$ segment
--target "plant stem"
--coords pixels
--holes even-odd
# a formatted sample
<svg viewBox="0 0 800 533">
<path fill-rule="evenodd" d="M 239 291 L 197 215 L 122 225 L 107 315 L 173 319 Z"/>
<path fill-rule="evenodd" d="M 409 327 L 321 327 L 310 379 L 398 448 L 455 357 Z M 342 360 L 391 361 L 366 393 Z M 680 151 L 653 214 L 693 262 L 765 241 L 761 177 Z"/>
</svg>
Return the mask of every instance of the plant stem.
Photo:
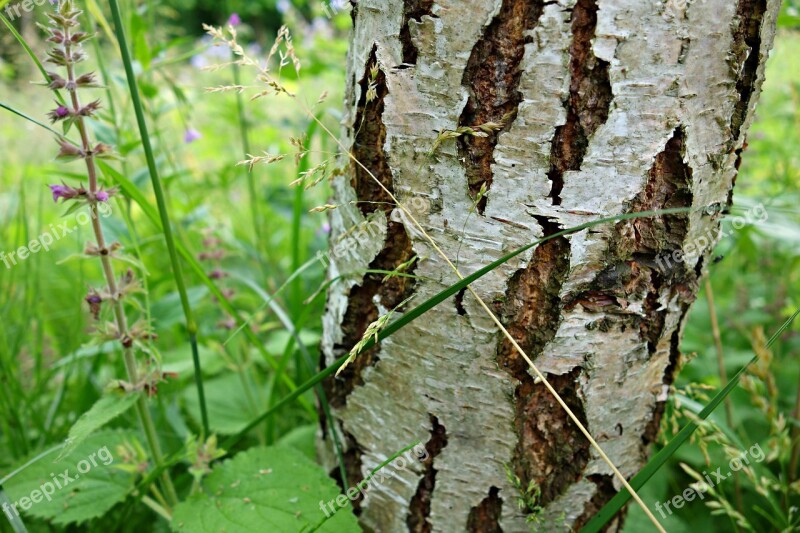
<svg viewBox="0 0 800 533">
<path fill-rule="evenodd" d="M 208 416 L 204 391 L 202 372 L 197 343 L 197 334 L 198 330 L 189 301 L 173 236 L 163 188 L 158 172 L 145 118 L 136 78 L 133 70 L 132 61 L 126 38 L 119 5 L 117 0 L 111 0 L 110 4 L 120 49 L 139 130 L 162 224 L 162 229 L 167 246 L 174 277 L 179 294 L 185 318 L 187 331 L 191 345 L 196 386 L 199 399 L 204 437 L 210 435 Z"/>
<path fill-rule="evenodd" d="M 70 94 L 75 120 L 75 124 L 80 134 L 82 147 L 89 180 L 89 204 L 93 230 L 110 298 L 120 339 L 123 345 L 123 357 L 129 380 L 134 384 L 138 384 L 139 378 L 132 346 L 125 341 L 130 341 L 130 331 L 113 269 L 107 243 L 99 219 L 97 204 L 98 181 L 94 157 L 84 118 L 79 113 L 81 106 L 76 90 L 71 90 Z M 146 399 L 143 395 L 137 403 L 137 412 L 156 465 L 163 463 L 163 455 L 148 407 Z M 165 469 L 162 479 L 165 490 L 173 504 L 177 504 L 178 500 L 169 472 Z M 66 68 L 70 86 L 75 84 L 74 67 L 71 61 L 67 61 Z M 67 58 L 71 58 L 70 31 L 65 27 L 65 51 Z"/>
</svg>

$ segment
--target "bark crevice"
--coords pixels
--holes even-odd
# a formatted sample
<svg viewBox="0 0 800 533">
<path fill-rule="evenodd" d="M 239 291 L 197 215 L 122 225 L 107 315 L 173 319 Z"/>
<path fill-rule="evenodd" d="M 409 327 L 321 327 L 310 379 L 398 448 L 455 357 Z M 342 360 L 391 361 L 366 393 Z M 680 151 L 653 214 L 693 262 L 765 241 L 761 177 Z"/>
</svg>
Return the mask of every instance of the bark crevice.
<svg viewBox="0 0 800 533">
<path fill-rule="evenodd" d="M 377 64 L 377 44 L 367 60 L 364 76 L 360 81 L 361 95 L 357 108 L 355 125 L 356 129 L 352 152 L 361 165 L 353 164 L 351 185 L 355 191 L 359 209 L 366 218 L 379 210 L 385 211 L 388 221 L 395 206 L 390 195 L 394 193 L 393 175 L 384 151 L 386 131 L 383 121 L 384 99 L 388 94 L 384 72 L 378 68 L 374 80 L 371 73 Z M 351 289 L 347 308 L 341 324 L 342 341 L 334 347 L 340 354 L 349 351 L 361 340 L 369 325 L 380 317 L 379 303 L 384 309 L 394 309 L 414 291 L 414 279 L 409 277 L 392 277 L 385 281 L 382 274 L 366 274 L 361 283 Z M 379 346 L 375 345 L 361 354 L 336 377 L 330 377 L 322 382 L 331 406 L 338 408 L 344 406 L 349 395 L 358 386 L 364 385 L 363 374 L 365 369 L 379 362 Z M 389 219 L 383 248 L 368 266 L 369 270 L 393 271 L 414 257 L 413 245 L 404 225 Z M 374 90 L 375 98 L 368 102 L 367 93 Z M 414 265 L 407 272 L 414 273 Z M 376 183 L 375 177 L 383 186 Z"/>
<path fill-rule="evenodd" d="M 471 508 L 469 515 L 466 529 L 470 533 L 502 533 L 503 531 L 499 524 L 502 513 L 502 500 L 499 496 L 499 489 L 495 486 L 490 487 L 488 496 L 481 501 L 477 506 Z"/>
<path fill-rule="evenodd" d="M 416 65 L 418 56 L 418 49 L 414 44 L 411 35 L 410 27 L 411 21 L 421 22 L 423 16 L 429 16 L 437 18 L 432 9 L 434 4 L 434 0 L 405 0 L 404 5 L 404 15 L 400 33 L 400 38 L 402 49 L 403 65 Z"/>
<path fill-rule="evenodd" d="M 738 24 L 734 31 L 732 59 L 737 77 L 736 89 L 739 96 L 731 121 L 731 126 L 734 142 L 739 140 L 742 128 L 749 110 L 751 100 L 756 88 L 761 49 L 761 27 L 767 7 L 767 0 L 739 0 L 737 7 L 736 18 Z"/>
<path fill-rule="evenodd" d="M 410 533 L 428 533 L 432 532 L 432 526 L 428 520 L 431 509 L 431 501 L 434 491 L 437 471 L 434 467 L 434 462 L 436 458 L 447 445 L 447 436 L 446 429 L 439 421 L 437 417 L 430 415 L 432 429 L 430 438 L 425 446 L 429 456 L 428 462 L 415 494 L 410 502 L 406 523 Z"/>
<path fill-rule="evenodd" d="M 578 0 L 572 12 L 572 43 L 570 47 L 570 61 L 569 66 L 571 77 L 567 107 L 567 118 L 565 124 L 556 128 L 551 148 L 549 178 L 551 182 L 551 190 L 549 195 L 554 205 L 561 205 L 561 194 L 564 184 L 564 174 L 568 171 L 579 171 L 587 151 L 590 139 L 599 127 L 607 121 L 613 96 L 609 75 L 609 63 L 596 57 L 592 48 L 592 40 L 595 35 L 598 7 L 596 0 Z"/>
<path fill-rule="evenodd" d="M 514 472 L 520 478 L 522 487 L 527 487 L 532 480 L 541 490 L 541 497 L 538 503 L 543 506 L 552 501 L 579 477 L 589 460 L 589 443 L 548 390 L 541 384 L 536 384 L 528 369 L 528 364 L 508 339 L 504 338 L 499 343 L 497 359 L 499 365 L 519 383 L 515 391 L 515 422 L 518 441 L 512 463 Z M 540 244 L 535 250 L 528 266 L 514 274 L 509 282 L 504 302 L 496 304 L 498 312 L 511 336 L 534 361 L 554 337 L 561 321 L 561 301 L 559 294 L 569 269 L 570 244 L 566 238 L 558 237 Z M 585 424 L 585 415 L 577 384 L 581 369 L 577 367 L 567 374 L 548 376 L 548 380 L 580 420 Z M 545 233 L 552 233 L 555 227 L 545 226 Z"/>
<path fill-rule="evenodd" d="M 518 89 L 522 74 L 521 64 L 525 51 L 525 44 L 531 41 L 526 34 L 536 27 L 544 9 L 545 2 L 541 0 L 504 0 L 500 11 L 486 28 L 482 37 L 473 48 L 462 79 L 462 85 L 468 90 L 469 98 L 459 120 L 459 126 L 474 127 L 491 122 L 504 124 L 503 129 L 488 133 L 486 137 L 462 136 L 458 139 L 459 158 L 464 160 L 470 195 L 475 199 L 484 184 L 487 190 L 491 187 L 493 176 L 494 151 L 501 133 L 507 130 L 514 119 L 523 96 Z M 477 205 L 478 212 L 483 215 L 488 198 L 484 196 Z"/>
</svg>

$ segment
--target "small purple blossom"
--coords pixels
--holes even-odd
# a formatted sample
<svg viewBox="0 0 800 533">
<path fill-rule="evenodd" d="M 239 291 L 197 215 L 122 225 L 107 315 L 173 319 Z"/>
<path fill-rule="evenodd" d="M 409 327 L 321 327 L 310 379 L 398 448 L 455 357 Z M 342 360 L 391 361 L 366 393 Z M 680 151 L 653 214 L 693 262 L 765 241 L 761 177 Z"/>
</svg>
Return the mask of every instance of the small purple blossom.
<svg viewBox="0 0 800 533">
<path fill-rule="evenodd" d="M 70 114 L 70 110 L 66 107 L 59 104 L 56 108 L 48 113 L 48 117 L 49 117 L 52 123 L 54 123 L 66 119 Z"/>
<path fill-rule="evenodd" d="M 242 21 L 238 13 L 235 12 L 230 15 L 227 24 L 235 27 L 240 25 Z"/>
<path fill-rule="evenodd" d="M 68 186 L 62 185 L 49 185 L 52 193 L 54 202 L 58 202 L 60 198 L 68 199 L 73 197 L 72 190 Z"/>
<path fill-rule="evenodd" d="M 101 191 L 103 190 L 96 192 L 96 199 L 101 202 L 107 202 L 109 199 L 109 193 L 106 191 Z"/>
<path fill-rule="evenodd" d="M 192 143 L 202 138 L 202 134 L 194 128 L 190 128 L 186 130 L 184 137 L 184 143 L 188 144 Z"/>
</svg>

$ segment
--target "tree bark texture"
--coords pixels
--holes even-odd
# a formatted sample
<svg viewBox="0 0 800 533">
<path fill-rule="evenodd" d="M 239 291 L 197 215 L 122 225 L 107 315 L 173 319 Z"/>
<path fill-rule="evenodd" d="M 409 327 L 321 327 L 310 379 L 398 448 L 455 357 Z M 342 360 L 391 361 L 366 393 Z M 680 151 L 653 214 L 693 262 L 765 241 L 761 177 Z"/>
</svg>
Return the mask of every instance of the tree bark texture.
<svg viewBox="0 0 800 533">
<path fill-rule="evenodd" d="M 775 30 L 779 0 L 362 0 L 354 6 L 344 133 L 353 155 L 414 212 L 421 224 L 465 275 L 536 239 L 601 217 L 675 207 L 708 207 L 690 214 L 630 220 L 552 239 L 481 278 L 474 286 L 571 407 L 624 475 L 631 477 L 645 464 L 678 363 L 682 324 L 695 295 L 723 213 L 729 204 Z M 364 529 L 379 531 L 527 531 L 526 510 L 518 508 L 519 491 L 505 470 L 519 477 L 523 488 L 532 481 L 540 488 L 541 521 L 553 530 L 581 527 L 620 487 L 605 464 L 472 297 L 462 292 L 361 356 L 339 377 L 325 382 L 334 420 L 323 420 L 319 450 L 334 476 L 336 463 L 331 433 L 335 429 L 344 443 L 349 487 L 402 447 L 421 439 L 432 457 L 375 486 L 355 505 Z M 414 306 L 457 281 L 455 274 L 363 168 L 351 163 L 334 182 L 330 276 L 350 275 L 330 288 L 322 343 L 325 367 L 352 348 L 372 322 L 413 295 Z M 430 156 L 440 132 L 500 122 L 502 128 L 484 137 L 465 135 L 442 142 Z M 363 273 L 365 269 L 392 270 L 417 255 L 412 278 Z M 470 210 L 482 187 L 488 191 L 471 215 Z"/>
</svg>

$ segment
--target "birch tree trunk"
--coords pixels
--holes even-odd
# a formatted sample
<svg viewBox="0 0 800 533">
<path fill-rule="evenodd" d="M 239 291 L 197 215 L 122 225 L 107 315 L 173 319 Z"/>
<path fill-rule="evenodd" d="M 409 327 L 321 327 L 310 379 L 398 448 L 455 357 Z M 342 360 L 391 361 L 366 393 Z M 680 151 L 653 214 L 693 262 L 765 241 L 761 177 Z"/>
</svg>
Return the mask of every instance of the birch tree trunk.
<svg viewBox="0 0 800 533">
<path fill-rule="evenodd" d="M 353 155 L 401 201 L 409 205 L 424 228 L 465 275 L 536 239 L 595 219 L 629 212 L 678 207 L 708 207 L 691 214 L 632 220 L 550 240 L 482 278 L 474 287 L 565 399 L 625 476 L 632 476 L 645 464 L 677 366 L 682 327 L 732 192 L 775 30 L 779 0 L 362 0 L 354 5 L 344 133 Z M 343 487 L 352 486 L 399 449 L 421 439 L 431 457 L 373 485 L 366 499 L 354 502 L 366 531 L 525 531 L 528 511 L 517 506 L 520 490 L 508 477 L 506 467 L 527 487 L 532 480 L 540 490 L 541 519 L 549 530 L 581 527 L 620 487 L 609 469 L 468 292 L 442 304 L 357 359 L 340 377 L 325 382 L 334 420 L 323 420 L 319 450 L 336 476 L 332 430 L 344 441 L 348 475 Z M 350 350 L 372 322 L 413 295 L 415 306 L 458 280 L 454 273 L 363 168 L 353 164 L 334 183 L 330 277 L 348 275 L 329 289 L 323 345 L 325 367 Z M 484 138 L 465 134 L 436 145 L 440 132 L 501 123 Z M 364 270 L 393 270 L 417 255 L 412 278 L 365 274 Z M 470 213 L 483 186 L 488 192 Z"/>
</svg>

